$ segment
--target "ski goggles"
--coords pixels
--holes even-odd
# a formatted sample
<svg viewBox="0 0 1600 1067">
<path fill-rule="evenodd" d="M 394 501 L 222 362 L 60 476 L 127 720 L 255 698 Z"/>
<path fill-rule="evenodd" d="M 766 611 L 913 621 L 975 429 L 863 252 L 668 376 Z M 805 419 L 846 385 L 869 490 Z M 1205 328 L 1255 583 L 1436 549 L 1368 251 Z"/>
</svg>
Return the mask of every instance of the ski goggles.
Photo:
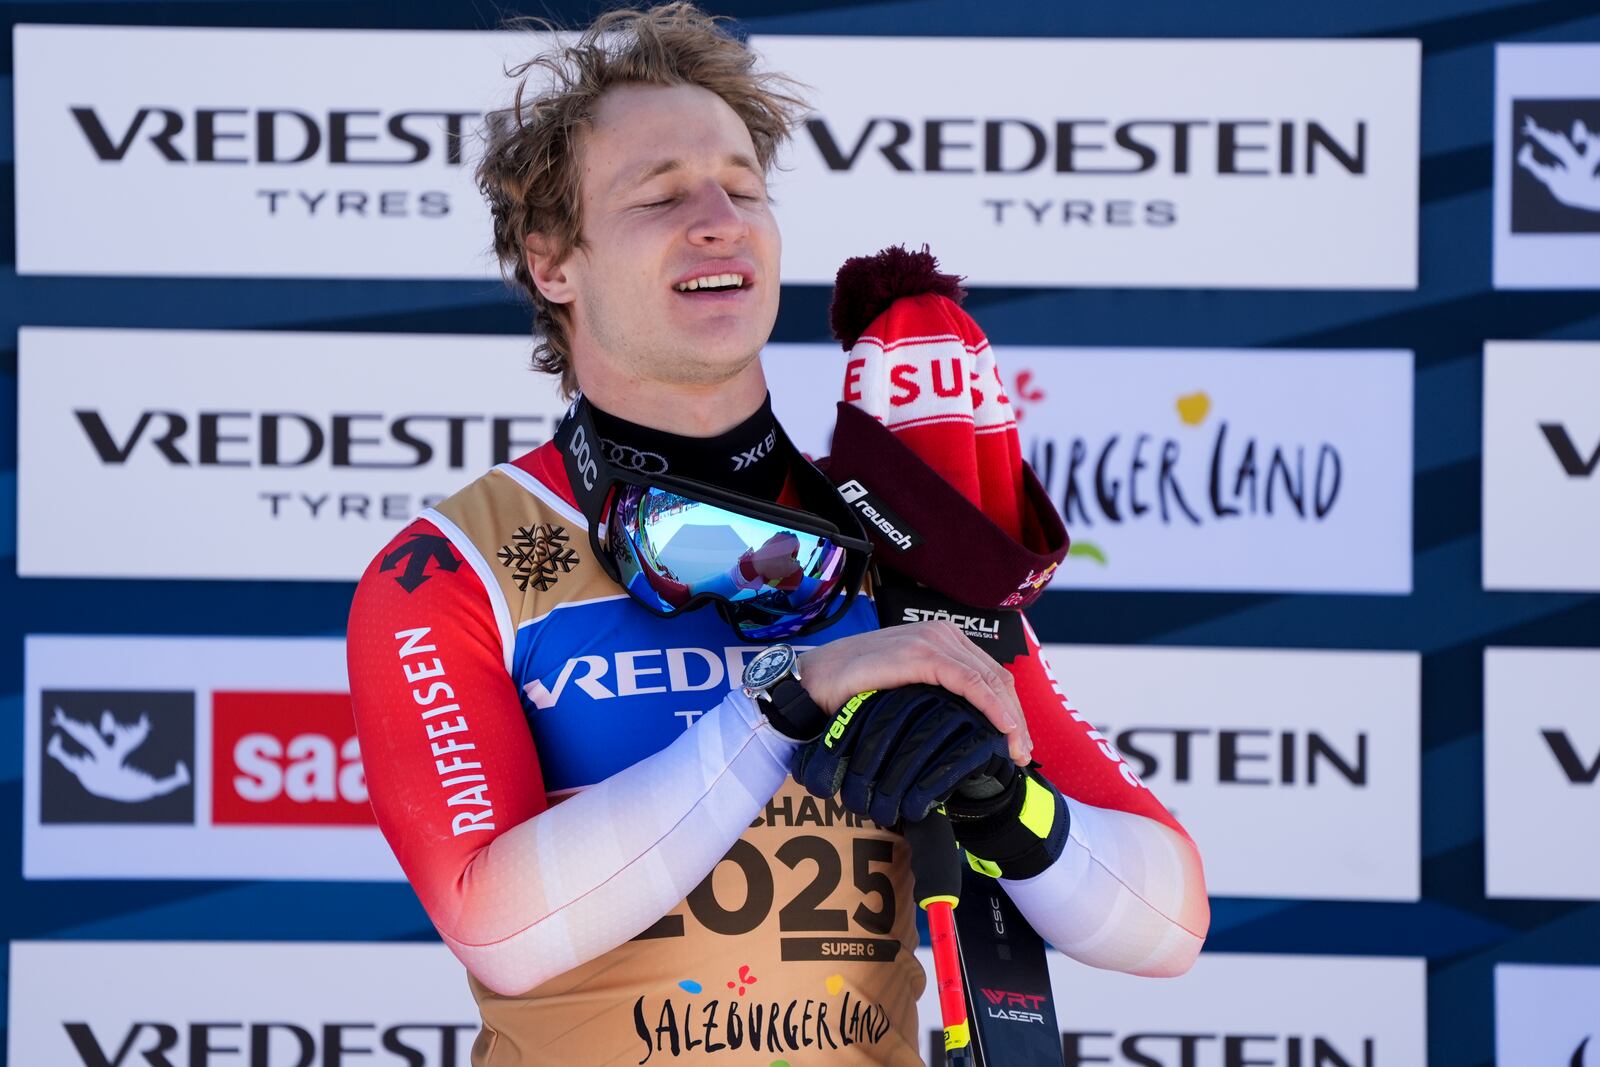
<svg viewBox="0 0 1600 1067">
<path fill-rule="evenodd" d="M 777 641 L 812 633 L 834 623 L 847 612 L 862 583 L 871 549 L 858 521 L 823 474 L 802 458 L 791 472 L 803 499 L 828 515 L 813 514 L 737 494 L 704 483 L 619 469 L 607 461 L 585 399 L 578 397 L 554 435 L 573 490 L 590 525 L 590 545 L 606 573 L 651 613 L 667 618 L 711 603 L 742 638 L 754 641 Z"/>
</svg>

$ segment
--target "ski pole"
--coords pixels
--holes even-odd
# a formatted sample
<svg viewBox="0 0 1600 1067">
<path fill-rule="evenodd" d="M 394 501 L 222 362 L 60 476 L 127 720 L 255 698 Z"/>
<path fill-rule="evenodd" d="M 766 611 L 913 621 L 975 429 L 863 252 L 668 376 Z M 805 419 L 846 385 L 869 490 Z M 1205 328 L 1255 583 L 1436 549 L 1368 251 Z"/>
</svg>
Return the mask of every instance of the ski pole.
<svg viewBox="0 0 1600 1067">
<path fill-rule="evenodd" d="M 909 846 L 915 898 L 927 914 L 936 983 L 941 1010 L 947 1067 L 971 1067 L 970 1035 L 953 911 L 959 900 L 963 864 L 949 820 L 942 808 L 936 808 L 920 821 L 905 824 L 904 831 Z"/>
</svg>

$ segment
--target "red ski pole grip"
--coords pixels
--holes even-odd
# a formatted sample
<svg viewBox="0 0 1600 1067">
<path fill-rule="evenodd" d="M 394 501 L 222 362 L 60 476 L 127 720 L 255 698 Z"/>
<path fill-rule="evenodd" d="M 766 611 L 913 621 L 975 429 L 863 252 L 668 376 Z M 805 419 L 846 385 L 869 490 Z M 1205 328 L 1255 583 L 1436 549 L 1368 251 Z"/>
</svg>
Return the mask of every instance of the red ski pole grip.
<svg viewBox="0 0 1600 1067">
<path fill-rule="evenodd" d="M 947 1062 L 953 1067 L 967 1063 L 970 1037 L 953 909 L 958 904 L 961 881 L 961 858 L 949 820 L 942 810 L 936 810 L 919 822 L 906 824 L 904 830 L 911 852 L 911 864 L 917 901 L 927 914 L 936 981 L 944 1030 L 944 1040 Z"/>
</svg>

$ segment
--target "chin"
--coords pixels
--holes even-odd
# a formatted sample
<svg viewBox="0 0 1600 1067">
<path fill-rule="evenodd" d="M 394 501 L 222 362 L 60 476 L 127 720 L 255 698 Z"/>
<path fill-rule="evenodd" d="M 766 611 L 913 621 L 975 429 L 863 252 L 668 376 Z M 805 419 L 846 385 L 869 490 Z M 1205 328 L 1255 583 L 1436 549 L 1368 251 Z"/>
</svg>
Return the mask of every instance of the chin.
<svg viewBox="0 0 1600 1067">
<path fill-rule="evenodd" d="M 712 329 L 696 331 L 686 338 L 682 350 L 692 354 L 689 358 L 693 362 L 711 366 L 735 369 L 748 363 L 752 356 L 758 355 L 770 337 L 770 329 L 757 331 L 747 323 L 740 323 L 737 327 L 725 329 Z"/>
<path fill-rule="evenodd" d="M 703 350 L 694 361 L 695 366 L 700 370 L 702 379 L 706 381 L 726 381 L 732 379 L 741 373 L 753 362 L 758 361 L 762 345 L 753 343 L 735 349 L 731 348 L 724 351 L 708 352 Z"/>
</svg>

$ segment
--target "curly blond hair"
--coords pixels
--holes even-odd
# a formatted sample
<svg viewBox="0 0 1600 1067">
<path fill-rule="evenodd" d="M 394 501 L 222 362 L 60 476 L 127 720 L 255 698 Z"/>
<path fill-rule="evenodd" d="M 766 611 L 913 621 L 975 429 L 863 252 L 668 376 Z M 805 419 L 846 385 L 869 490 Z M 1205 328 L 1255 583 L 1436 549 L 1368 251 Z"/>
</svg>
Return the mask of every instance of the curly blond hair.
<svg viewBox="0 0 1600 1067">
<path fill-rule="evenodd" d="M 728 20 L 707 15 L 691 3 L 675 2 L 644 9 L 617 9 L 601 15 L 574 39 L 563 39 L 549 22 L 523 19 L 519 26 L 558 33 L 553 48 L 507 71 L 508 76 L 520 79 L 512 105 L 488 114 L 486 151 L 476 170 L 476 180 L 492 211 L 494 249 L 509 284 L 526 292 L 534 307 L 534 369 L 560 375 L 563 394 L 570 396 L 576 389 L 568 337 L 569 309 L 546 300 L 532 281 L 524 249 L 530 233 L 548 238 L 556 263 L 583 244 L 579 189 L 581 134 L 588 129 L 600 98 L 610 88 L 630 84 L 661 86 L 696 85 L 717 94 L 740 117 L 750 134 L 759 164 L 765 171 L 805 108 L 798 83 L 785 76 L 754 71 L 755 56 L 720 24 Z M 530 71 L 549 74 L 550 86 L 535 95 L 528 95 Z"/>
</svg>

